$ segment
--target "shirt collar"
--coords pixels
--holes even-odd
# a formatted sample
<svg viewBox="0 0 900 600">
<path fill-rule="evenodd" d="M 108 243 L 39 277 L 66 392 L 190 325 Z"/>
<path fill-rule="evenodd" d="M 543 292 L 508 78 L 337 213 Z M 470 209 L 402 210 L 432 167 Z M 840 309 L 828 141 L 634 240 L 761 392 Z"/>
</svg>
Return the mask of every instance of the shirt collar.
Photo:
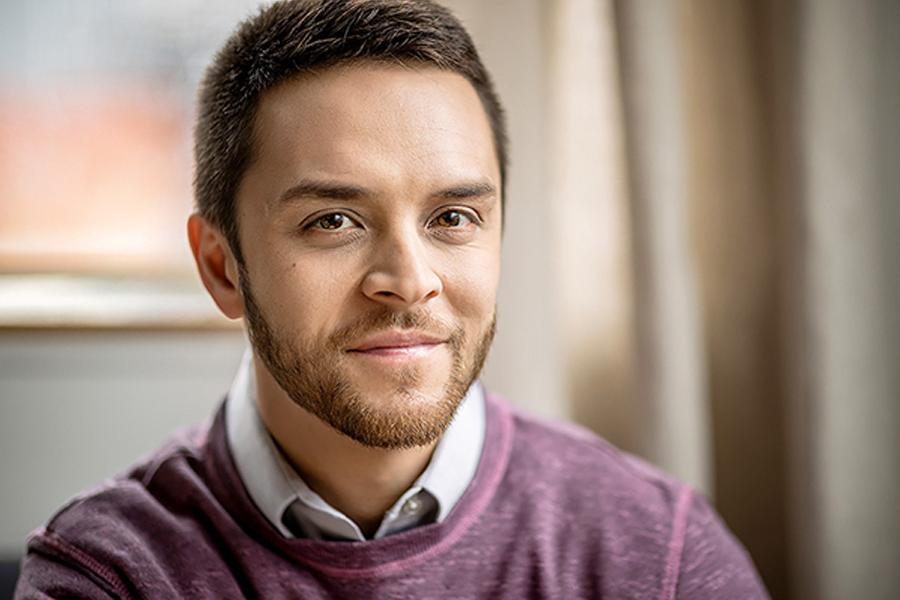
<svg viewBox="0 0 900 600">
<path fill-rule="evenodd" d="M 469 389 L 454 418 L 437 445 L 425 470 L 411 487 L 420 487 L 433 495 L 438 503 L 437 522 L 442 521 L 450 512 L 464 492 L 473 478 L 480 459 L 485 433 L 485 421 L 484 392 L 481 384 L 477 381 Z"/>
<path fill-rule="evenodd" d="M 280 452 L 275 446 L 257 411 L 255 395 L 255 380 L 252 363 L 252 352 L 248 349 L 244 354 L 228 394 L 226 409 L 226 434 L 237 470 L 252 500 L 271 523 L 284 537 L 293 537 L 282 521 L 281 516 L 294 500 L 296 494 L 288 476 L 290 465 L 286 464 Z"/>
<path fill-rule="evenodd" d="M 226 409 L 226 433 L 237 470 L 251 498 L 264 515 L 284 537 L 295 537 L 284 522 L 285 512 L 291 509 L 309 537 L 331 537 L 360 540 L 365 539 L 355 523 L 312 491 L 286 460 L 274 443 L 259 415 L 256 402 L 256 388 L 252 362 L 252 352 L 248 349 L 245 353 L 229 391 Z M 437 445 L 426 468 L 413 484 L 386 513 L 375 537 L 382 537 L 396 531 L 403 518 L 403 507 L 411 498 L 425 492 L 437 502 L 437 522 L 442 521 L 452 510 L 473 478 L 479 462 L 484 441 L 485 429 L 484 390 L 479 382 L 470 387 L 454 418 Z"/>
</svg>

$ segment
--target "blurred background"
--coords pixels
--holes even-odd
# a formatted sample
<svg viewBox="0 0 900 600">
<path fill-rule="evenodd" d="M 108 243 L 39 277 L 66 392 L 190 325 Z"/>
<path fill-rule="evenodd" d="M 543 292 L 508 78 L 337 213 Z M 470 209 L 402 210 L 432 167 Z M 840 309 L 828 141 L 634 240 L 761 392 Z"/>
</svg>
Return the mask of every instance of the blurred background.
<svg viewBox="0 0 900 600">
<path fill-rule="evenodd" d="M 468 25 L 506 105 L 511 133 L 511 160 L 498 336 L 484 376 L 490 389 L 547 418 L 575 420 L 695 485 L 708 495 L 752 556 L 774 598 L 900 598 L 900 162 L 900 2 L 823 0 L 672 0 L 444 0 Z M 191 205 L 191 131 L 195 88 L 205 65 L 238 20 L 255 8 L 254 1 L 44 0 L 0 2 L 0 556 L 5 580 L 13 578 L 26 536 L 70 496 L 124 468 L 178 427 L 206 418 L 226 391 L 245 343 L 240 326 L 222 319 L 195 279 L 184 232 Z"/>
</svg>

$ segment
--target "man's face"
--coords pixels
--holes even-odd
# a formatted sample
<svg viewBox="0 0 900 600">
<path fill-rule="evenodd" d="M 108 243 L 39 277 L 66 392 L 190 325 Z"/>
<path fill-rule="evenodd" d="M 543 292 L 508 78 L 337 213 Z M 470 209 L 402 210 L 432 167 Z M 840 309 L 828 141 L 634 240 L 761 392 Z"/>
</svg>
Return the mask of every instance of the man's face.
<svg viewBox="0 0 900 600">
<path fill-rule="evenodd" d="M 474 89 L 462 76 L 437 69 L 364 63 L 334 68 L 288 81 L 263 95 L 255 124 L 255 155 L 238 191 L 237 214 L 244 260 L 240 278 L 250 338 L 258 357 L 293 402 L 363 444 L 390 449 L 429 444 L 446 428 L 467 389 L 481 369 L 493 334 L 501 239 L 500 177 L 489 123 Z"/>
</svg>

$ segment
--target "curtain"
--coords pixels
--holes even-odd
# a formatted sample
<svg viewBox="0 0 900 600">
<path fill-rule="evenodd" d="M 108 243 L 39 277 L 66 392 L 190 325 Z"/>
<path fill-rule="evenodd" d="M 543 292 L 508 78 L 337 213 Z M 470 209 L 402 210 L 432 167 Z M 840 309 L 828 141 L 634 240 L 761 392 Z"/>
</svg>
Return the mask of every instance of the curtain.
<svg viewBox="0 0 900 600">
<path fill-rule="evenodd" d="M 747 2 L 702 0 L 661 3 L 642 0 L 557 0 L 546 10 L 549 165 L 547 201 L 555 208 L 554 280 L 558 287 L 562 364 L 572 416 L 709 493 L 731 529 L 745 544 L 775 598 L 892 598 L 900 596 L 900 181 L 900 4 L 886 1 Z"/>
</svg>

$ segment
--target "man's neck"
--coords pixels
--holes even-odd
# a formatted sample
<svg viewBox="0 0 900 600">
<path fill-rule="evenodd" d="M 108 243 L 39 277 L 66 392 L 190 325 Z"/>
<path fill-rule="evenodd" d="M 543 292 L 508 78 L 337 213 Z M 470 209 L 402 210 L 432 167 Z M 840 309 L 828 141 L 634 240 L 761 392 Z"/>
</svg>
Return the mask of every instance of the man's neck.
<svg viewBox="0 0 900 600">
<path fill-rule="evenodd" d="M 436 443 L 410 449 L 394 450 L 366 447 L 339 432 L 291 401 L 274 380 L 266 368 L 255 361 L 257 400 L 261 419 L 286 458 L 302 477 L 308 486 L 332 506 L 353 520 L 367 537 L 371 537 L 378 528 L 385 513 L 412 484 L 427 466 Z"/>
</svg>

